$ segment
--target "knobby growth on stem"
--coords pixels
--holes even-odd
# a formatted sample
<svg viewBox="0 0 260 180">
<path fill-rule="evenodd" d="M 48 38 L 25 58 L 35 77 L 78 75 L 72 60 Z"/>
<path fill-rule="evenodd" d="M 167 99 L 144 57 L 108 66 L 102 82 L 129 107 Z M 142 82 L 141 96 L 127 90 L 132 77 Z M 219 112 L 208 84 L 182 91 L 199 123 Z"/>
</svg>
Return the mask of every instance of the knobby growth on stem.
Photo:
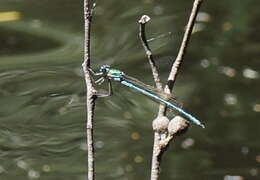
<svg viewBox="0 0 260 180">
<path fill-rule="evenodd" d="M 152 160 L 151 173 L 151 180 L 157 180 L 159 177 L 159 173 L 161 160 L 161 156 L 168 146 L 171 141 L 178 135 L 184 132 L 188 129 L 189 125 L 188 121 L 181 117 L 177 116 L 170 121 L 166 116 L 167 108 L 165 105 L 161 104 L 159 110 L 157 118 L 153 120 L 154 140 Z M 177 75 L 181 65 L 188 46 L 194 24 L 200 7 L 203 0 L 194 0 L 193 6 L 183 38 L 178 54 L 173 64 L 170 72 L 168 78 L 167 83 L 164 89 L 166 93 L 170 94 L 174 86 Z M 159 77 L 158 67 L 155 62 L 153 57 L 152 52 L 147 41 L 145 31 L 145 25 L 150 21 L 150 17 L 144 14 L 138 22 L 139 24 L 139 35 L 140 39 L 149 61 L 151 67 L 154 80 L 157 88 L 161 90 L 164 88 Z"/>
</svg>

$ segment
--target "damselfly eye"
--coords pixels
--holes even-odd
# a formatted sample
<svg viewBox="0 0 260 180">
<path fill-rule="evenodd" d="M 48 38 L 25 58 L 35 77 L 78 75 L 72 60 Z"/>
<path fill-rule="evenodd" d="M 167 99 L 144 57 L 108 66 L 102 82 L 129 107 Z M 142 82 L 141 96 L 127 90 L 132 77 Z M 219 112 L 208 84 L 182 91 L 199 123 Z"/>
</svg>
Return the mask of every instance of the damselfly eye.
<svg viewBox="0 0 260 180">
<path fill-rule="evenodd" d="M 109 65 L 102 65 L 100 68 L 100 72 L 101 72 L 105 73 L 109 71 L 110 67 Z"/>
</svg>

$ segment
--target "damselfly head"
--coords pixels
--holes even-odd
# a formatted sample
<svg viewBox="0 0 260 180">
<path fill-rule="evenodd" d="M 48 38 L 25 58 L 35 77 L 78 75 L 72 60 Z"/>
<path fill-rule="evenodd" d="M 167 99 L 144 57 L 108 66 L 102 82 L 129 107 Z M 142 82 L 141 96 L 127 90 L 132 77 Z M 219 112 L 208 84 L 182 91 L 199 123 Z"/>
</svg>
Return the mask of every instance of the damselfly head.
<svg viewBox="0 0 260 180">
<path fill-rule="evenodd" d="M 108 65 L 102 65 L 99 70 L 99 71 L 103 73 L 107 73 L 110 69 L 110 66 Z"/>
</svg>

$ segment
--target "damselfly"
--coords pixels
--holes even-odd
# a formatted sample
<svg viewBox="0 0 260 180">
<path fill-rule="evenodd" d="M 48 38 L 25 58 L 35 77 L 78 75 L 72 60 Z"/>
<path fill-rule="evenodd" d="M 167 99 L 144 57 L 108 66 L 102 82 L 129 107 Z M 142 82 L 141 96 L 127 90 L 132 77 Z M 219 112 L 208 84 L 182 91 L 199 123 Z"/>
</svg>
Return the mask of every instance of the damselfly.
<svg viewBox="0 0 260 180">
<path fill-rule="evenodd" d="M 205 126 L 196 118 L 192 115 L 181 108 L 178 104 L 173 96 L 148 85 L 147 85 L 136 79 L 127 75 L 123 72 L 119 70 L 111 68 L 110 67 L 109 65 L 102 65 L 100 68 L 98 73 L 96 73 L 91 70 L 92 74 L 99 76 L 101 76 L 102 77 L 95 82 L 99 84 L 105 82 L 103 81 L 108 80 L 109 84 L 109 93 L 105 96 L 110 96 L 112 93 L 112 87 L 111 80 L 118 82 L 143 94 L 147 96 L 160 103 L 162 103 L 173 109 L 182 115 L 190 121 L 204 128 Z"/>
</svg>

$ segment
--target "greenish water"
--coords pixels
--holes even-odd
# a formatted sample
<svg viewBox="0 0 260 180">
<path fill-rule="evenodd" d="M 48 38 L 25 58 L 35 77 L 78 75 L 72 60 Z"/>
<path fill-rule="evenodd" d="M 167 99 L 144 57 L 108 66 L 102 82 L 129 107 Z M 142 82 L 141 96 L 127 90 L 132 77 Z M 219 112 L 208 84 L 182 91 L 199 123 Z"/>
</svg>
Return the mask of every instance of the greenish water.
<svg viewBox="0 0 260 180">
<path fill-rule="evenodd" d="M 81 69 L 83 53 L 83 1 L 65 0 L 19 0 L 8 0 L 0 2 L 0 150 L 0 180 L 22 179 L 57 180 L 85 179 L 87 158 L 84 123 L 85 119 L 85 87 Z M 260 3 L 256 0 L 239 1 L 235 0 L 221 1 L 205 1 L 201 10 L 200 18 L 196 24 L 196 32 L 193 36 L 174 90 L 175 95 L 184 103 L 184 107 L 194 114 L 206 124 L 206 130 L 192 125 L 187 133 L 177 139 L 169 148 L 163 158 L 161 179 L 219 179 L 244 179 L 257 180 L 260 176 L 260 135 L 259 131 L 260 99 L 259 70 L 260 64 L 259 7 Z M 185 25 L 192 5 L 192 1 L 157 1 L 153 0 L 133 1 L 120 0 L 122 1 L 98 1 L 93 23 L 92 38 L 92 63 L 95 68 L 102 64 L 109 64 L 149 84 L 153 84 L 149 66 L 138 38 L 138 20 L 142 14 L 148 14 L 152 19 L 147 28 L 148 36 L 152 38 L 171 31 L 171 35 L 152 41 L 151 46 L 160 67 L 162 78 L 166 78 L 171 64 L 171 60 L 175 58 Z M 99 99 L 97 103 L 95 123 L 95 138 L 97 179 L 139 180 L 140 179 L 149 179 L 153 137 L 151 123 L 157 112 L 157 104 L 143 96 L 115 83 L 113 96 L 105 99 Z M 17 20 L 1 22 L 1 12 L 16 11 L 22 16 Z"/>
</svg>

